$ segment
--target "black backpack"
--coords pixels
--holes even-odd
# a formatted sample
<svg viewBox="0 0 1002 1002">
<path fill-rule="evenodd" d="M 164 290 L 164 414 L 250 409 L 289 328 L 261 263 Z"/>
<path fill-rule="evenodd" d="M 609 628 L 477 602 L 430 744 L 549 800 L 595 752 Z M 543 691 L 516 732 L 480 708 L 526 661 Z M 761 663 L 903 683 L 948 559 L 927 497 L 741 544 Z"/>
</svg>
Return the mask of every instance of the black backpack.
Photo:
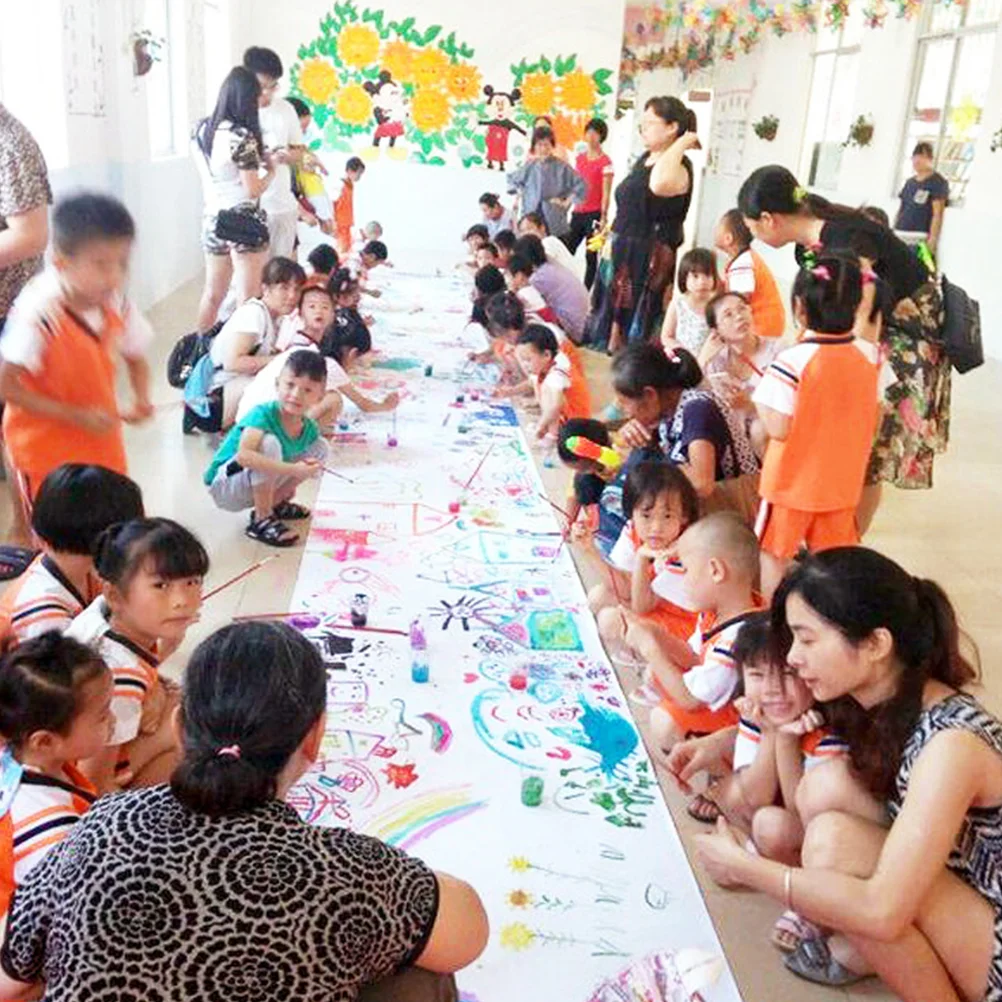
<svg viewBox="0 0 1002 1002">
<path fill-rule="evenodd" d="M 963 374 L 983 364 L 984 356 L 981 332 L 980 307 L 977 301 L 970 298 L 964 289 L 949 282 L 944 274 L 941 279 L 943 304 L 945 317 L 942 329 L 942 338 L 945 351 L 957 373 Z"/>
<path fill-rule="evenodd" d="M 173 388 L 183 389 L 194 366 L 210 349 L 213 341 L 223 327 L 224 321 L 219 321 L 204 333 L 195 332 L 185 335 L 178 339 L 167 360 L 167 380 Z"/>
</svg>

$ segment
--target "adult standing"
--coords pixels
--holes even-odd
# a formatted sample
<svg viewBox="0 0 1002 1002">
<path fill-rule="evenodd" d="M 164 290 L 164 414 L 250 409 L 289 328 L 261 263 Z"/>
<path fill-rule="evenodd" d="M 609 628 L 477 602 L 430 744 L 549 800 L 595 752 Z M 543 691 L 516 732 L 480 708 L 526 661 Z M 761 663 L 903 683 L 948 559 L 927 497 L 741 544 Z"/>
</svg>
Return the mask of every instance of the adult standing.
<svg viewBox="0 0 1002 1002">
<path fill-rule="evenodd" d="M 44 157 L 37 143 L 22 123 L 0 103 L 0 336 L 15 300 L 28 281 L 40 270 L 48 236 L 48 206 L 53 201 Z M 28 541 L 29 534 L 19 491 L 10 480 L 13 520 L 7 537 L 14 542 Z"/>
<path fill-rule="evenodd" d="M 586 193 L 585 183 L 565 161 L 555 155 L 556 142 L 552 129 L 544 125 L 536 128 L 532 134 L 531 157 L 525 164 L 508 174 L 509 192 L 520 194 L 520 213 L 542 212 L 550 234 L 560 239 L 569 229 L 568 210 L 573 202 L 583 199 Z"/>
<path fill-rule="evenodd" d="M 603 120 L 596 118 L 588 123 L 583 134 L 588 148 L 577 156 L 575 169 L 586 185 L 586 196 L 575 205 L 571 217 L 570 229 L 563 239 L 570 253 L 574 255 L 582 242 L 606 227 L 613 175 L 612 161 L 603 150 L 603 145 L 608 135 L 608 127 Z M 589 249 L 586 252 L 586 268 L 584 284 L 590 290 L 594 282 L 598 259 L 597 252 Z"/>
<path fill-rule="evenodd" d="M 246 623 L 224 627 L 197 647 L 186 669 L 179 727 L 184 756 L 170 783 L 106 799 L 97 804 L 18 889 L 9 914 L 2 954 L 6 998 L 18 982 L 45 980 L 46 998 L 139 998 L 175 1002 L 196 998 L 232 1002 L 252 998 L 328 998 L 342 1000 L 455 999 L 455 991 L 432 976 L 451 973 L 476 959 L 487 941 L 487 919 L 475 890 L 378 841 L 343 828 L 310 828 L 285 802 L 289 790 L 317 761 L 325 730 L 326 677 L 321 658 L 309 640 L 283 623 Z M 362 987 L 404 968 L 411 969 L 405 980 L 369 991 Z M 413 982 L 432 982 L 418 994 Z"/>
<path fill-rule="evenodd" d="M 888 558 L 862 547 L 846 547 L 809 555 L 790 570 L 773 598 L 772 619 L 778 641 L 787 649 L 786 659 L 828 711 L 831 725 L 849 745 L 851 770 L 836 762 L 817 767 L 798 789 L 797 801 L 809 814 L 800 869 L 751 855 L 725 824 L 714 835 L 697 837 L 698 853 L 716 879 L 764 891 L 812 923 L 844 933 L 845 939 L 805 941 L 786 963 L 796 973 L 822 983 L 846 985 L 870 968 L 904 1001 L 1002 999 L 1002 863 L 997 846 L 1002 824 L 1002 724 L 961 689 L 975 680 L 976 670 L 962 655 L 955 611 L 938 584 L 914 577 Z"/>
<path fill-rule="evenodd" d="M 260 126 L 266 154 L 270 155 L 275 166 L 275 181 L 262 193 L 261 206 L 267 214 L 271 255 L 294 258 L 298 215 L 298 204 L 293 191 L 290 165 L 301 163 L 305 149 L 303 133 L 296 110 L 288 100 L 275 96 L 284 70 L 281 60 L 273 50 L 259 47 L 249 47 L 244 54 L 243 67 L 255 75 L 261 86 Z"/>
<path fill-rule="evenodd" d="M 943 319 L 942 297 L 932 275 L 908 246 L 884 226 L 852 208 L 836 205 L 801 188 L 791 171 L 776 164 L 755 170 L 741 187 L 737 203 L 753 235 L 774 248 L 795 242 L 798 261 L 804 263 L 816 251 L 854 254 L 863 266 L 871 267 L 887 286 L 893 314 L 884 326 L 880 337 L 895 379 L 885 392 L 883 411 L 869 465 L 858 520 L 861 532 L 866 532 L 878 505 L 883 482 L 907 489 L 929 489 L 932 485 L 934 457 L 946 449 L 949 431 L 950 363 L 939 338 Z"/>
<path fill-rule="evenodd" d="M 922 234 L 931 252 L 936 254 L 946 206 L 949 198 L 949 182 L 934 169 L 934 151 L 930 142 L 918 142 L 912 153 L 913 176 L 905 182 L 899 194 L 900 205 L 894 226 L 897 231 Z"/>
<path fill-rule="evenodd" d="M 646 104 L 640 126 L 645 151 L 615 191 L 616 216 L 612 227 L 609 270 L 601 268 L 598 281 L 594 284 L 590 325 L 592 343 L 615 352 L 629 340 L 647 339 L 660 328 L 660 320 L 672 293 L 677 249 L 684 240 L 683 226 L 692 197 L 693 168 L 685 152 L 698 146 L 695 113 L 674 96 L 652 97 Z"/>
<path fill-rule="evenodd" d="M 263 268 L 269 256 L 266 216 L 258 201 L 273 181 L 276 171 L 264 154 L 258 114 L 261 87 L 256 77 L 243 67 L 234 67 L 224 80 L 212 115 L 197 125 L 191 148 L 203 182 L 205 206 L 202 239 L 206 272 L 197 321 L 198 330 L 204 331 L 212 327 L 231 282 L 235 278 L 237 305 L 260 294 Z M 221 236 L 218 228 L 221 213 L 238 223 L 243 216 L 247 233 L 239 241 Z"/>
</svg>

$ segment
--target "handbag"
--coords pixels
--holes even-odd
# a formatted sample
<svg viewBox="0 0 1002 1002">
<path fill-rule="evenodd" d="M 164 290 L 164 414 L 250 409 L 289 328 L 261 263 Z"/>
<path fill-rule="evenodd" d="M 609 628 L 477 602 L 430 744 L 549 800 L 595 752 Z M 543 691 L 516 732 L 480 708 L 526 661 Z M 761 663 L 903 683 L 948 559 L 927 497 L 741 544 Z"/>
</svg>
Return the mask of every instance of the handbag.
<svg viewBox="0 0 1002 1002">
<path fill-rule="evenodd" d="M 222 240 L 257 250 L 264 247 L 269 243 L 269 232 L 266 224 L 254 215 L 234 209 L 222 209 L 217 213 L 214 233 L 216 237 Z"/>
<path fill-rule="evenodd" d="M 981 329 L 980 308 L 978 302 L 974 300 L 961 288 L 952 283 L 944 275 L 940 278 L 945 318 L 941 333 L 944 349 L 954 368 L 962 374 L 983 364 L 984 356 Z"/>
</svg>

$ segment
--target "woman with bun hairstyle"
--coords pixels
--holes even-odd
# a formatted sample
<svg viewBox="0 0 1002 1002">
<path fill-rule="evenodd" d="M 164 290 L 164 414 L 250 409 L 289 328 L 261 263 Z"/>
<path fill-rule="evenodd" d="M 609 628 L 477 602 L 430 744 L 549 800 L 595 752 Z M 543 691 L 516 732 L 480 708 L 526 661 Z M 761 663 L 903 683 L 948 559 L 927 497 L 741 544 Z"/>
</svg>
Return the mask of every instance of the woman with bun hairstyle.
<svg viewBox="0 0 1002 1002">
<path fill-rule="evenodd" d="M 865 272 L 872 272 L 882 280 L 878 291 L 872 282 L 865 288 L 857 328 L 860 337 L 879 338 L 894 378 L 884 392 L 882 413 L 866 475 L 866 486 L 858 514 L 859 529 L 865 533 L 878 505 L 883 482 L 905 489 L 929 489 L 932 485 L 935 454 L 946 450 L 949 430 L 950 363 L 940 341 L 944 305 L 936 281 L 912 250 L 884 225 L 856 209 L 834 204 L 800 187 L 794 175 L 782 166 L 761 167 L 750 175 L 739 190 L 738 205 L 753 236 L 776 248 L 795 243 L 798 262 L 810 266 L 820 253 L 852 254 Z M 867 323 L 877 291 L 885 296 L 889 315 L 881 326 Z"/>
<path fill-rule="evenodd" d="M 629 341 L 644 340 L 655 333 L 672 294 L 677 248 L 684 242 L 683 225 L 689 209 L 693 184 L 693 168 L 685 152 L 698 147 L 695 113 L 676 97 L 660 96 L 647 101 L 639 128 L 646 151 L 615 190 L 616 211 L 611 234 L 611 260 L 604 262 L 593 290 L 590 342 L 614 353 Z"/>
<path fill-rule="evenodd" d="M 0 993 L 9 998 L 18 983 L 45 980 L 50 998 L 139 998 L 175 1002 L 196 998 L 230 1002 L 254 998 L 445 1002 L 457 998 L 451 974 L 474 961 L 487 943 L 488 923 L 479 896 L 469 885 L 373 838 L 349 830 L 308 826 L 286 802 L 291 789 L 319 758 L 326 724 L 326 675 L 320 654 L 300 632 L 282 623 L 251 622 L 227 625 L 198 645 L 185 671 L 183 701 L 174 721 L 183 756 L 169 783 L 100 800 L 19 886 L 6 927 Z"/>
</svg>

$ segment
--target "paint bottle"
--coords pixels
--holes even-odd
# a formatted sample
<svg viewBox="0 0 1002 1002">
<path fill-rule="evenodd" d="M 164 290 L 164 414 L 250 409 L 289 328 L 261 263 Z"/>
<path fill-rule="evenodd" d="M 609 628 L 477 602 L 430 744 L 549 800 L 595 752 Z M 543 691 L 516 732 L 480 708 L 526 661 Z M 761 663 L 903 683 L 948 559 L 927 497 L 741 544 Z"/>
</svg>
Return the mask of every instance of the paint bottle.
<svg viewBox="0 0 1002 1002">
<path fill-rule="evenodd" d="M 431 364 L 425 365 L 424 374 L 427 378 L 428 377 L 432 376 L 433 372 L 433 365 Z"/>
<path fill-rule="evenodd" d="M 531 807 L 537 807 L 541 805 L 542 801 L 544 785 L 543 779 L 538 776 L 532 775 L 524 778 L 521 787 L 521 802 L 524 806 Z"/>
<path fill-rule="evenodd" d="M 412 682 L 421 684 L 429 682 L 429 664 L 426 651 L 415 652 L 412 656 L 411 669 Z"/>
<path fill-rule="evenodd" d="M 352 625 L 356 627 L 364 627 L 367 623 L 367 615 L 369 607 L 369 597 L 363 593 L 357 593 L 353 598 L 350 607 L 350 617 Z"/>
<path fill-rule="evenodd" d="M 427 640 L 423 624 L 420 618 L 416 618 L 410 623 L 409 634 L 410 645 L 412 652 L 427 651 Z"/>
<path fill-rule="evenodd" d="M 527 689 L 528 683 L 528 671 L 523 665 L 512 669 L 509 678 L 510 687 L 514 690 L 519 691 L 523 691 Z"/>
</svg>

